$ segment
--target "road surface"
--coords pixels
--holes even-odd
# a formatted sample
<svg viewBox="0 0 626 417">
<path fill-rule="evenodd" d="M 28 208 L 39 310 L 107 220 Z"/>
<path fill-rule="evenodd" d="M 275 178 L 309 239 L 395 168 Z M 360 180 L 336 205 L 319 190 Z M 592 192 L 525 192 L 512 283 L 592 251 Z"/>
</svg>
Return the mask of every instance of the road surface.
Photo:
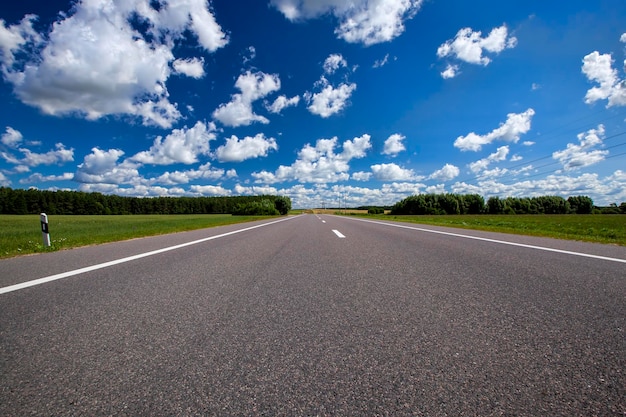
<svg viewBox="0 0 626 417">
<path fill-rule="evenodd" d="M 626 248 L 387 222 L 367 222 L 355 218 L 324 215 L 304 215 L 197 231 L 0 261 L 0 416 L 166 415 L 319 416 L 626 416 Z"/>
</svg>

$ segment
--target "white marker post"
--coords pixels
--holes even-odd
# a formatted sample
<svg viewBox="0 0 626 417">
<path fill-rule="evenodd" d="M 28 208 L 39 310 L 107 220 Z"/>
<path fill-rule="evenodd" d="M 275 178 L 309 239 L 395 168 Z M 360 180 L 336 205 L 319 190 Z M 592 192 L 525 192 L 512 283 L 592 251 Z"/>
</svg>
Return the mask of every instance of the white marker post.
<svg viewBox="0 0 626 417">
<path fill-rule="evenodd" d="M 44 247 L 50 247 L 51 245 L 48 224 L 48 218 L 46 214 L 45 213 L 41 213 L 40 217 L 41 223 L 42 235 L 43 243 Z"/>
</svg>

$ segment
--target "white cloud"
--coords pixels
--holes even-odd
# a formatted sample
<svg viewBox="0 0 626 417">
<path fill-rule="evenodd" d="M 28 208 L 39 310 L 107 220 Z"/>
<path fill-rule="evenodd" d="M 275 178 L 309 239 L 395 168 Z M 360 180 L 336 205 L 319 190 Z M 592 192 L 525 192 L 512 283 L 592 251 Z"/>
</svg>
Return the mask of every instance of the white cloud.
<svg viewBox="0 0 626 417">
<path fill-rule="evenodd" d="M 0 61 L 3 71 L 10 70 L 14 63 L 15 59 L 14 54 L 20 50 L 20 48 L 26 44 L 39 44 L 42 40 L 41 36 L 33 29 L 33 23 L 38 17 L 34 15 L 30 14 L 24 17 L 18 25 L 7 26 L 4 20 L 0 18 L 0 50 L 2 53 L 0 56 Z"/>
<path fill-rule="evenodd" d="M 1 172 L 0 173 L 0 186 L 9 187 L 11 184 L 10 180 Z"/>
<path fill-rule="evenodd" d="M 18 34 L 22 38 L 0 41 L 4 52 L 3 73 L 6 80 L 13 84 L 17 96 L 25 103 L 36 107 L 50 115 L 77 115 L 93 120 L 109 115 L 129 115 L 141 118 L 144 124 L 168 128 L 182 116 L 174 104 L 169 101 L 166 83 L 171 74 L 170 63 L 175 62 L 173 52 L 176 44 L 190 32 L 207 51 L 212 52 L 226 44 L 228 40 L 211 13 L 205 0 L 162 1 L 157 11 L 148 0 L 112 0 L 108 2 L 80 1 L 75 4 L 71 14 L 62 14 L 46 36 L 23 36 L 33 27 L 23 22 L 19 31 L 14 27 L 6 28 L 2 21 L 0 32 Z M 11 65 L 17 51 L 23 52 L 21 61 Z M 134 27 L 132 21 L 144 24 L 144 34 Z"/>
<path fill-rule="evenodd" d="M 243 63 L 244 65 L 253 60 L 256 58 L 256 48 L 253 46 L 249 46 L 246 50 L 243 57 Z"/>
<path fill-rule="evenodd" d="M 508 29 L 505 24 L 492 30 L 487 37 L 483 38 L 481 31 L 474 31 L 470 28 L 464 28 L 459 30 L 455 38 L 447 41 L 440 46 L 437 51 L 437 56 L 440 58 L 450 57 L 461 61 L 467 63 L 486 66 L 491 62 L 491 58 L 483 54 L 488 53 L 499 53 L 508 48 L 514 48 L 517 44 L 517 38 L 508 36 Z M 449 64 L 446 70 L 441 74 L 443 78 L 452 78 L 458 74 L 458 67 Z"/>
<path fill-rule="evenodd" d="M 10 148 L 15 148 L 21 143 L 23 139 L 23 135 L 18 131 L 12 128 L 7 126 L 6 131 L 0 138 L 0 142 Z"/>
<path fill-rule="evenodd" d="M 221 146 L 215 151 L 215 155 L 220 162 L 240 162 L 249 159 L 267 156 L 270 150 L 277 150 L 278 146 L 274 138 L 267 138 L 261 133 L 253 137 L 246 137 L 240 140 L 237 136 L 234 135 L 227 139 L 226 144 Z"/>
<path fill-rule="evenodd" d="M 237 184 L 234 189 L 235 193 L 239 195 L 276 195 L 280 194 L 279 190 L 273 187 L 267 186 L 253 186 L 245 187 L 239 184 Z"/>
<path fill-rule="evenodd" d="M 221 186 L 207 185 L 193 185 L 190 187 L 190 191 L 198 195 L 207 196 L 227 196 L 233 193 L 229 190 L 228 190 Z"/>
<path fill-rule="evenodd" d="M 25 148 L 19 148 L 18 151 L 22 153 L 22 157 L 17 157 L 12 154 L 5 152 L 0 153 L 0 156 L 7 162 L 16 165 L 20 165 L 21 167 L 20 171 L 25 172 L 29 171 L 29 168 L 41 165 L 61 165 L 64 163 L 74 161 L 74 148 L 66 149 L 62 143 L 57 143 L 54 150 L 51 150 L 45 153 L 37 153 Z"/>
<path fill-rule="evenodd" d="M 389 58 L 389 54 L 386 54 L 382 59 L 374 61 L 373 68 L 380 68 L 384 66 L 388 63 Z"/>
<path fill-rule="evenodd" d="M 381 154 L 395 156 L 399 153 L 406 150 L 405 146 L 402 142 L 406 137 L 400 134 L 393 134 L 388 137 L 384 144 L 384 149 Z"/>
<path fill-rule="evenodd" d="M 86 184 L 112 184 L 116 185 L 123 184 L 137 184 L 141 178 L 137 169 L 137 164 L 128 161 L 118 164 L 118 159 L 124 155 L 124 151 L 117 149 L 112 149 L 104 151 L 96 147 L 92 149 L 92 153 L 85 156 L 83 162 L 79 166 L 73 178 L 77 181 Z"/>
<path fill-rule="evenodd" d="M 280 95 L 282 96 L 277 97 L 271 105 L 268 103 L 265 104 L 266 109 L 272 113 L 276 114 L 281 113 L 283 109 L 293 106 L 297 106 L 300 100 L 300 96 L 295 96 L 291 98 L 288 98 L 284 95 Z"/>
<path fill-rule="evenodd" d="M 51 175 L 45 176 L 40 173 L 34 173 L 28 177 L 20 180 L 20 184 L 31 184 L 45 182 L 68 181 L 73 180 L 75 174 L 71 173 L 64 173 L 60 175 Z"/>
<path fill-rule="evenodd" d="M 158 177 L 146 180 L 147 183 L 152 185 L 155 184 L 169 185 L 186 184 L 194 180 L 202 179 L 209 180 L 215 180 L 223 178 L 225 174 L 224 169 L 219 169 L 211 168 L 211 164 L 207 163 L 199 167 L 198 169 L 182 171 L 166 172 Z"/>
<path fill-rule="evenodd" d="M 147 151 L 140 152 L 133 156 L 130 160 L 144 164 L 167 165 L 176 163 L 191 164 L 197 162 L 199 155 L 208 155 L 210 148 L 210 141 L 215 140 L 216 136 L 214 132 L 217 129 L 213 123 L 206 124 L 199 121 L 191 128 L 175 129 L 163 139 L 160 135 L 155 139 L 151 148 Z"/>
<path fill-rule="evenodd" d="M 454 142 L 454 146 L 464 151 L 479 151 L 483 146 L 491 143 L 497 140 L 516 143 L 520 140 L 520 135 L 527 133 L 531 127 L 531 120 L 536 112 L 531 108 L 526 111 L 518 114 L 512 113 L 508 114 L 506 122 L 502 124 L 491 132 L 485 135 L 479 135 L 473 132 L 465 136 L 458 137 Z"/>
<path fill-rule="evenodd" d="M 488 156 L 488 157 L 469 164 L 470 169 L 473 173 L 477 173 L 484 170 L 493 162 L 504 161 L 508 155 L 509 151 L 509 146 L 503 146 L 498 148 L 496 152 Z"/>
<path fill-rule="evenodd" d="M 457 76 L 459 73 L 459 66 L 457 65 L 448 64 L 447 68 L 442 72 L 441 73 L 442 78 L 447 79 L 453 78 Z"/>
<path fill-rule="evenodd" d="M 394 163 L 388 164 L 380 164 L 372 165 L 371 168 L 374 178 L 381 181 L 404 181 L 417 179 L 416 178 L 414 171 L 410 169 L 405 169 Z"/>
<path fill-rule="evenodd" d="M 608 100 L 607 107 L 626 105 L 626 81 L 619 78 L 617 70 L 612 67 L 613 61 L 611 54 L 600 54 L 596 51 L 584 56 L 582 70 L 588 80 L 600 84 L 596 87 L 593 87 L 587 91 L 585 98 L 585 102 L 589 104 L 601 100 Z"/>
<path fill-rule="evenodd" d="M 460 173 L 459 168 L 455 166 L 450 164 L 446 164 L 441 169 L 434 172 L 427 178 L 439 181 L 443 181 L 443 182 L 451 180 L 457 177 Z"/>
<path fill-rule="evenodd" d="M 558 195 L 566 198 L 570 196 L 583 195 L 590 196 L 596 205 L 607 205 L 611 203 L 626 201 L 626 172 L 617 169 L 612 175 L 602 178 L 596 173 L 584 173 L 577 177 L 561 174 L 548 176 L 542 179 L 501 183 L 494 179 L 490 178 L 483 181 L 479 181 L 477 185 L 462 183 L 455 183 L 452 187 L 452 191 L 456 193 L 479 193 L 485 197 L 496 196 L 530 197 L 550 195 Z"/>
<path fill-rule="evenodd" d="M 309 105 L 308 110 L 313 114 L 319 115 L 323 118 L 327 118 L 339 112 L 345 108 L 352 94 L 356 89 L 356 84 L 352 83 L 348 84 L 342 83 L 336 88 L 330 85 L 326 85 L 322 91 L 314 94 L 307 92 L 304 96 Z"/>
<path fill-rule="evenodd" d="M 343 181 L 350 179 L 348 172 L 350 160 L 366 156 L 367 150 L 371 148 L 370 135 L 365 134 L 352 140 L 344 141 L 341 154 L 335 152 L 338 142 L 338 138 L 326 139 L 319 139 L 314 146 L 307 144 L 299 151 L 297 160 L 290 166 L 281 165 L 274 173 L 266 171 L 256 172 L 252 174 L 257 183 L 267 184 L 290 181 L 298 181 L 304 183 L 325 183 Z"/>
<path fill-rule="evenodd" d="M 599 125 L 597 129 L 591 129 L 585 133 L 581 133 L 577 136 L 579 144 L 568 143 L 566 149 L 554 152 L 552 158 L 557 160 L 562 164 L 565 171 L 576 169 L 592 165 L 601 161 L 609 154 L 609 150 L 600 150 L 595 148 L 602 145 L 605 134 L 605 129 L 603 125 Z"/>
<path fill-rule="evenodd" d="M 342 159 L 348 161 L 353 159 L 357 159 L 365 157 L 368 150 L 372 147 L 370 139 L 371 139 L 371 135 L 365 134 L 360 137 L 356 137 L 352 140 L 345 141 L 343 144 L 343 150 L 339 157 Z"/>
<path fill-rule="evenodd" d="M 205 74 L 204 69 L 204 60 L 201 58 L 190 58 L 188 59 L 178 59 L 174 61 L 172 65 L 176 73 L 185 75 L 192 78 L 198 79 L 203 78 Z"/>
<path fill-rule="evenodd" d="M 340 67 L 347 68 L 347 62 L 341 54 L 331 54 L 325 61 L 323 65 L 324 71 L 328 74 L 332 74 L 336 72 Z"/>
<path fill-rule="evenodd" d="M 351 179 L 357 181 L 369 181 L 372 176 L 372 172 L 367 172 L 359 171 L 361 172 L 356 172 L 351 175 Z"/>
<path fill-rule="evenodd" d="M 361 43 L 365 45 L 371 45 L 392 40 L 404 32 L 404 22 L 414 16 L 424 0 L 357 0 L 348 2 L 344 0 L 271 0 L 272 4 L 290 20 L 296 20 L 316 18 L 326 14 L 333 14 L 339 21 L 339 25 L 335 30 L 335 34 L 340 38 L 351 43 Z"/>
<path fill-rule="evenodd" d="M 281 84 L 278 75 L 274 74 L 266 74 L 262 72 L 252 73 L 249 71 L 239 76 L 234 86 L 242 92 L 232 95 L 231 103 L 221 104 L 213 113 L 213 117 L 225 125 L 233 127 L 246 126 L 256 122 L 260 122 L 264 124 L 270 123 L 268 119 L 253 112 L 252 105 L 253 102 L 274 92 L 280 90 Z"/>
</svg>

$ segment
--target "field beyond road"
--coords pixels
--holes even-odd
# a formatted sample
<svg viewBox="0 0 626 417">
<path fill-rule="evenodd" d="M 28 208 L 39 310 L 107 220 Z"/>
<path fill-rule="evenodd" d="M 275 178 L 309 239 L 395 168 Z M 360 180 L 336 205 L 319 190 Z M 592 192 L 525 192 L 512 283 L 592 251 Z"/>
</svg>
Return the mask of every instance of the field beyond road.
<svg viewBox="0 0 626 417">
<path fill-rule="evenodd" d="M 462 228 L 534 236 L 608 244 L 614 244 L 626 246 L 626 215 L 585 215 L 569 214 L 565 215 L 396 215 L 368 215 L 367 218 L 374 218 L 378 220 L 387 220 Z"/>
<path fill-rule="evenodd" d="M 0 259 L 21 255 L 67 249 L 149 236 L 180 232 L 245 222 L 268 218 L 267 216 L 233 216 L 228 214 L 196 215 L 121 215 L 117 216 L 61 215 L 49 216 L 49 229 L 51 241 L 51 247 L 47 248 L 43 247 L 39 215 L 0 215 Z"/>
</svg>

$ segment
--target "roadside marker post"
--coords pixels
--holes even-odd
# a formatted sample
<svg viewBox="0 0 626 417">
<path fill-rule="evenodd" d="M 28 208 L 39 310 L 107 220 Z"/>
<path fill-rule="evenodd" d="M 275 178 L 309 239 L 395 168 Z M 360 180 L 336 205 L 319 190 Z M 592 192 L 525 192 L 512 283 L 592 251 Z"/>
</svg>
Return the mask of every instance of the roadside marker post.
<svg viewBox="0 0 626 417">
<path fill-rule="evenodd" d="M 44 247 L 50 247 L 51 245 L 48 223 L 48 218 L 46 214 L 45 213 L 41 213 L 40 218 L 41 222 L 41 226 L 43 243 Z"/>
</svg>

